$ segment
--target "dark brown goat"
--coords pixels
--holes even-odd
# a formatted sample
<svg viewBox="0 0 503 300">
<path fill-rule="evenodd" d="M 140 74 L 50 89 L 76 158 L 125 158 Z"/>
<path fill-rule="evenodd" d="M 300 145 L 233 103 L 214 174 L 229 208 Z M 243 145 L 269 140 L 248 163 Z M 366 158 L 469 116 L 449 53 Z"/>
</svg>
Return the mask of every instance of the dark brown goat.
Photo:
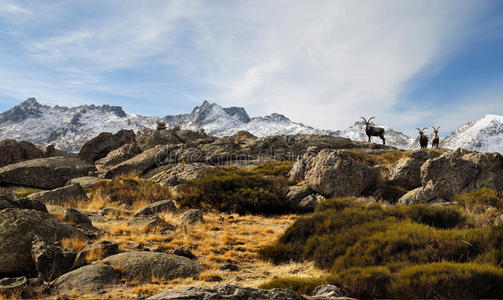
<svg viewBox="0 0 503 300">
<path fill-rule="evenodd" d="M 416 128 L 419 132 L 419 141 L 421 149 L 423 149 L 427 148 L 428 144 L 428 138 L 425 134 L 424 136 L 424 130 L 429 129 L 426 127 L 422 129 Z"/>
<path fill-rule="evenodd" d="M 434 128 L 436 127 L 432 126 L 434 133 L 434 137 L 432 141 L 432 147 L 439 148 L 439 140 L 438 131 L 440 127 Z"/>
<path fill-rule="evenodd" d="M 383 143 L 384 146 L 385 144 L 385 140 L 384 135 L 385 131 L 384 128 L 379 127 L 375 127 L 371 125 L 370 126 L 370 121 L 376 117 L 372 117 L 367 120 L 363 117 L 360 117 L 364 120 L 365 124 L 365 129 L 366 135 L 368 136 L 368 140 L 369 144 L 371 141 L 371 137 L 374 136 L 378 136 L 382 139 Z"/>
</svg>

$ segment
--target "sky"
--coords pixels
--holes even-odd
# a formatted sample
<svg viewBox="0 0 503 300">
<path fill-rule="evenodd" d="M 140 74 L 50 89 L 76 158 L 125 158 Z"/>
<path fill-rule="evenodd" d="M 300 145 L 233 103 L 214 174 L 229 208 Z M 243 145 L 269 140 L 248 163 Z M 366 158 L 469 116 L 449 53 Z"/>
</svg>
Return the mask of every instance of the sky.
<svg viewBox="0 0 503 300">
<path fill-rule="evenodd" d="M 416 1 L 404 0 L 341 1 L 333 0 L 293 1 L 240 0 L 116 1 L 70 0 L 58 1 L 0 0 L 0 111 L 7 110 L 29 97 L 34 97 L 43 104 L 74 106 L 84 104 L 102 104 L 121 105 L 127 112 L 148 115 L 162 115 L 187 113 L 205 100 L 225 106 L 243 106 L 252 117 L 280 112 L 294 121 L 322 129 L 345 129 L 363 116 L 375 116 L 377 122 L 415 136 L 415 127 L 441 126 L 441 133 L 445 135 L 467 121 L 478 119 L 485 114 L 503 114 L 503 1 L 495 0 Z"/>
</svg>

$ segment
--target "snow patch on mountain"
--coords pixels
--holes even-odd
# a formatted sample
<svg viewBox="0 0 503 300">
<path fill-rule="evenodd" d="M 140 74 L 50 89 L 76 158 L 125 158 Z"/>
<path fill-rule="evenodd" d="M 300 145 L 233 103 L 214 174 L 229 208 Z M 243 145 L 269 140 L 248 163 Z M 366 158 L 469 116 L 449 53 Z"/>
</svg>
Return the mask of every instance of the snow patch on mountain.
<svg viewBox="0 0 503 300">
<path fill-rule="evenodd" d="M 503 153 L 503 115 L 486 114 L 481 119 L 464 124 L 449 135 L 443 139 L 441 139 L 440 146 L 442 147 L 451 149 L 462 148 L 469 150 L 485 152 L 498 152 Z"/>
</svg>

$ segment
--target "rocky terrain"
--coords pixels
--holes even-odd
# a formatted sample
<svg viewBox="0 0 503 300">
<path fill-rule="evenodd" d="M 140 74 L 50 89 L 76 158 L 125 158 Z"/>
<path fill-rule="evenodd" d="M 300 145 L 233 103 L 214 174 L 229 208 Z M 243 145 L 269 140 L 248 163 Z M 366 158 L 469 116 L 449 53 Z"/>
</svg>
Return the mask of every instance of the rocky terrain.
<svg viewBox="0 0 503 300">
<path fill-rule="evenodd" d="M 316 134 L 279 135 L 258 137 L 244 130 L 221 138 L 211 135 L 204 130 L 191 130 L 175 125 L 181 122 L 199 122 L 186 115 L 172 119 L 171 129 L 122 130 L 112 133 L 100 133 L 85 141 L 76 155 L 52 147 L 42 148 L 28 142 L 4 140 L 0 144 L 0 297 L 11 298 L 65 297 L 72 298 L 227 299 L 341 299 L 345 297 L 370 298 L 503 298 L 500 288 L 503 283 L 503 230 L 503 156 L 499 154 L 447 149 L 410 151 L 328 135 Z M 383 240 L 390 246 L 375 246 L 390 254 L 377 261 L 378 253 L 367 258 L 364 253 Z M 412 279 L 416 267 L 425 266 L 433 276 L 423 282 Z M 462 269 L 459 276 L 452 270 L 449 284 L 440 285 L 443 268 Z M 424 235 L 424 241 L 399 241 L 402 247 L 388 239 L 406 236 L 411 229 L 411 238 Z M 232 108 L 225 112 L 240 120 L 245 118 L 242 109 Z M 117 109 L 107 108 L 103 113 L 122 114 Z"/>
<path fill-rule="evenodd" d="M 58 106 L 52 107 L 38 103 L 34 98 L 30 98 L 0 115 L 0 136 L 4 138 L 29 141 L 36 144 L 45 146 L 54 145 L 58 148 L 71 152 L 78 152 L 85 142 L 105 131 L 115 133 L 121 130 L 132 130 L 136 132 L 145 129 L 154 129 L 157 121 L 164 121 L 169 129 L 178 126 L 183 129 L 197 131 L 202 129 L 209 135 L 221 137 L 233 135 L 240 131 L 246 131 L 258 137 L 281 135 L 306 134 L 318 134 L 336 136 L 349 138 L 354 141 L 367 141 L 363 122 L 357 121 L 354 125 L 342 130 L 322 130 L 294 122 L 283 115 L 275 113 L 267 116 L 259 117 L 250 117 L 244 108 L 238 107 L 232 107 L 224 108 L 214 103 L 205 102 L 201 105 L 195 107 L 191 113 L 185 114 L 153 117 L 127 113 L 120 107 L 107 105 L 100 106 L 90 105 L 83 105 L 71 108 Z M 457 129 L 441 141 L 441 147 L 449 149 L 463 148 L 468 150 L 484 152 L 498 152 L 503 153 L 503 121 L 502 116 L 494 115 L 486 115 L 479 120 L 470 122 Z M 387 144 L 398 148 L 415 150 L 419 148 L 418 140 L 384 124 L 374 124 L 385 128 Z"/>
</svg>

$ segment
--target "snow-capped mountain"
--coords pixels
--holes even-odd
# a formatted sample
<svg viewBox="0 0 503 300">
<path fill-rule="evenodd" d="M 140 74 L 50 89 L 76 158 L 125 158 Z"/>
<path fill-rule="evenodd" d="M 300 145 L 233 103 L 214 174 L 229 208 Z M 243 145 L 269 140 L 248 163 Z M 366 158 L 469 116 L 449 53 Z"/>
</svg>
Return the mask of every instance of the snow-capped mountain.
<svg viewBox="0 0 503 300">
<path fill-rule="evenodd" d="M 485 152 L 498 152 L 503 153 L 503 115 L 497 115 L 487 114 L 478 120 L 466 123 L 454 131 L 449 135 L 440 141 L 440 146 L 446 148 L 454 149 L 458 148 L 462 148 L 470 150 Z"/>
<path fill-rule="evenodd" d="M 408 149 L 414 139 L 396 130 L 385 125 L 376 124 L 370 123 L 373 125 L 379 127 L 383 127 L 385 130 L 385 137 L 387 145 L 394 146 L 403 149 Z M 357 121 L 354 125 L 349 127 L 345 130 L 340 133 L 340 136 L 346 137 L 352 140 L 357 141 L 368 141 L 368 138 L 365 132 L 365 124 L 361 121 Z M 372 141 L 378 143 L 383 143 L 379 137 L 372 137 Z"/>
<path fill-rule="evenodd" d="M 101 106 L 89 105 L 84 105 L 70 108 L 58 106 L 52 107 L 38 103 L 34 98 L 30 98 L 17 106 L 5 112 L 0 115 L 0 139 L 9 138 L 19 140 L 27 140 L 39 145 L 54 144 L 58 148 L 73 152 L 77 152 L 86 141 L 105 131 L 110 132 L 116 132 L 122 129 L 129 129 L 138 130 L 154 127 L 157 120 L 162 118 L 150 117 L 145 117 L 133 114 L 126 114 L 121 107 L 105 105 Z"/>
<path fill-rule="evenodd" d="M 358 141 L 367 141 L 364 128 L 364 123 L 360 121 L 342 131 L 321 130 L 292 121 L 283 115 L 275 113 L 267 116 L 250 118 L 244 108 L 238 107 L 232 107 L 224 108 L 216 104 L 205 101 L 200 106 L 196 106 L 190 114 L 170 115 L 162 117 L 144 116 L 124 112 L 120 106 L 101 105 L 83 105 L 75 107 L 49 106 L 38 103 L 33 97 L 5 112 L 0 114 L 0 139 L 9 138 L 19 140 L 27 140 L 39 145 L 53 144 L 57 147 L 68 151 L 77 152 L 85 142 L 103 132 L 110 132 L 114 133 L 122 129 L 131 129 L 135 131 L 156 128 L 156 121 L 165 121 L 169 128 L 179 126 L 184 129 L 197 130 L 203 128 L 209 135 L 222 136 L 231 135 L 239 131 L 244 130 L 260 137 L 264 136 L 302 133 L 307 134 L 321 134 L 346 137 Z M 447 137 L 441 140 L 440 147 L 455 149 L 460 147 L 471 150 L 490 152 L 503 152 L 503 116 L 493 115 L 486 115 L 480 120 L 467 123 L 456 130 Z M 419 149 L 417 139 L 408 136 L 388 126 L 376 124 L 386 129 L 386 144 L 404 149 Z M 372 137 L 374 143 L 382 143 L 378 137 Z"/>
</svg>

